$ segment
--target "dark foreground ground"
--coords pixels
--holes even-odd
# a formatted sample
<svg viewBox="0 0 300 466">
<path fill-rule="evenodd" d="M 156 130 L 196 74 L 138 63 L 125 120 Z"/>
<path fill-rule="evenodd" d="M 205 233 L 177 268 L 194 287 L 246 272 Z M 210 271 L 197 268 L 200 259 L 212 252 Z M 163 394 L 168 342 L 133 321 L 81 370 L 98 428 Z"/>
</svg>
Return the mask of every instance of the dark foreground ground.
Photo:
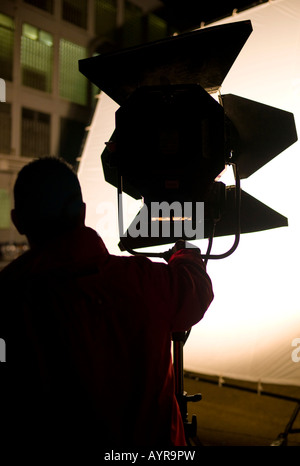
<svg viewBox="0 0 300 466">
<path fill-rule="evenodd" d="M 297 406 L 297 402 L 266 395 L 263 393 L 268 392 L 288 397 L 300 399 L 300 387 L 292 387 L 273 385 L 263 385 L 261 394 L 257 394 L 257 385 L 255 384 L 226 379 L 225 384 L 238 385 L 241 389 L 219 386 L 216 378 L 192 374 L 185 374 L 184 381 L 184 389 L 189 396 L 198 393 L 202 393 L 202 400 L 195 403 L 188 403 L 189 421 L 194 413 L 197 418 L 197 441 L 204 446 L 270 446 L 286 428 Z M 300 446 L 300 432 L 287 435 L 287 446 Z M 300 429 L 300 411 L 293 425 L 293 429 Z"/>
</svg>

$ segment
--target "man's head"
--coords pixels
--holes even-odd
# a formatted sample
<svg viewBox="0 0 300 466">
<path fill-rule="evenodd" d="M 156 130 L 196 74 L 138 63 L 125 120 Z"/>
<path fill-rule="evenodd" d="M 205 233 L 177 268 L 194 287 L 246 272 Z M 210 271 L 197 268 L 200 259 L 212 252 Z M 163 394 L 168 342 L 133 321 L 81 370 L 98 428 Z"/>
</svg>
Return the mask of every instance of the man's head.
<svg viewBox="0 0 300 466">
<path fill-rule="evenodd" d="M 48 157 L 35 160 L 22 168 L 18 175 L 14 188 L 14 193 L 15 207 L 11 213 L 13 222 L 20 233 L 26 235 L 31 245 L 34 244 L 41 244 L 48 240 L 58 236 L 65 232 L 84 224 L 85 212 L 85 204 L 83 203 L 80 185 L 77 177 L 70 166 L 62 160 L 54 157 Z"/>
</svg>

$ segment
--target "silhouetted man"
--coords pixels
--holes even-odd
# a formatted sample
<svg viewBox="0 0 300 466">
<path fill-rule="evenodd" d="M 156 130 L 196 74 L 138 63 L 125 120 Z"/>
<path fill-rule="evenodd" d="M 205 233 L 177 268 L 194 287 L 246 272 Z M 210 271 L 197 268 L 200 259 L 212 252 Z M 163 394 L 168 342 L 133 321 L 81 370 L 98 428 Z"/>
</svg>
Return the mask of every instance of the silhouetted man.
<svg viewBox="0 0 300 466">
<path fill-rule="evenodd" d="M 5 339 L 7 352 L 6 364 L 9 369 L 6 389 L 9 394 L 9 411 L 8 416 L 13 434 L 35 439 L 40 438 L 54 444 L 67 435 L 78 441 L 87 441 L 90 445 L 109 446 L 160 446 L 185 445 L 184 429 L 174 391 L 174 377 L 170 351 L 172 332 L 188 330 L 202 318 L 213 298 L 212 286 L 199 252 L 188 249 L 175 250 L 167 264 L 156 263 L 143 256 L 125 257 L 110 255 L 96 232 L 84 225 L 85 209 L 78 180 L 67 164 L 57 158 L 43 158 L 30 163 L 20 171 L 14 187 L 15 207 L 12 211 L 12 219 L 19 232 L 27 236 L 31 249 L 7 266 L 0 274 L 0 291 L 2 303 L 0 314 L 0 338 Z"/>
</svg>

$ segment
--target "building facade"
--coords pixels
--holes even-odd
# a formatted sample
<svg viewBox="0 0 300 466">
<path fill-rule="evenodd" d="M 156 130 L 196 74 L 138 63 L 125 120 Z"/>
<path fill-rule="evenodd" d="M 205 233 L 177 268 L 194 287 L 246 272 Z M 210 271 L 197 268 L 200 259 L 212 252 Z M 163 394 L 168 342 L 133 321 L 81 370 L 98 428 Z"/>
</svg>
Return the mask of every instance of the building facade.
<svg viewBox="0 0 300 466">
<path fill-rule="evenodd" d="M 10 211 L 13 206 L 13 187 L 17 174 L 22 166 L 37 157 L 50 156 L 59 156 L 65 158 L 76 170 L 85 136 L 85 129 L 89 123 L 94 109 L 95 95 L 99 92 L 78 70 L 78 60 L 103 52 L 115 50 L 163 38 L 170 34 L 165 21 L 154 13 L 161 3 L 156 0 L 2 0 L 0 4 L 0 78 L 4 80 L 6 89 L 5 102 L 0 102 L 0 243 L 2 264 L 10 260 L 26 248 L 25 238 L 17 233 L 10 219 Z"/>
</svg>

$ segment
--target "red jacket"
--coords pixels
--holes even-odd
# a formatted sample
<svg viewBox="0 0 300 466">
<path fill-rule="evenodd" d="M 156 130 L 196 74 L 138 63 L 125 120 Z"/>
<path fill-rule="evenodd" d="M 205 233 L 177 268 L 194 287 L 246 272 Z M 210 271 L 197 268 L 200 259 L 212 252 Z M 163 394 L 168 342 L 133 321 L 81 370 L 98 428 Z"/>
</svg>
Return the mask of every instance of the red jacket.
<svg viewBox="0 0 300 466">
<path fill-rule="evenodd" d="M 0 337 L 6 341 L 6 364 L 10 372 L 10 384 L 8 389 L 13 400 L 13 412 L 20 430 L 48 428 L 53 436 L 71 429 L 108 446 L 156 446 L 185 445 L 183 426 L 174 391 L 174 377 L 170 351 L 172 332 L 188 330 L 202 318 L 213 298 L 212 285 L 199 254 L 191 250 L 181 250 L 173 255 L 168 264 L 156 263 L 142 256 L 129 257 L 113 256 L 108 253 L 102 241 L 93 230 L 83 227 L 43 249 L 32 249 L 4 269 L 0 274 L 0 291 L 4 301 L 0 314 Z"/>
</svg>

